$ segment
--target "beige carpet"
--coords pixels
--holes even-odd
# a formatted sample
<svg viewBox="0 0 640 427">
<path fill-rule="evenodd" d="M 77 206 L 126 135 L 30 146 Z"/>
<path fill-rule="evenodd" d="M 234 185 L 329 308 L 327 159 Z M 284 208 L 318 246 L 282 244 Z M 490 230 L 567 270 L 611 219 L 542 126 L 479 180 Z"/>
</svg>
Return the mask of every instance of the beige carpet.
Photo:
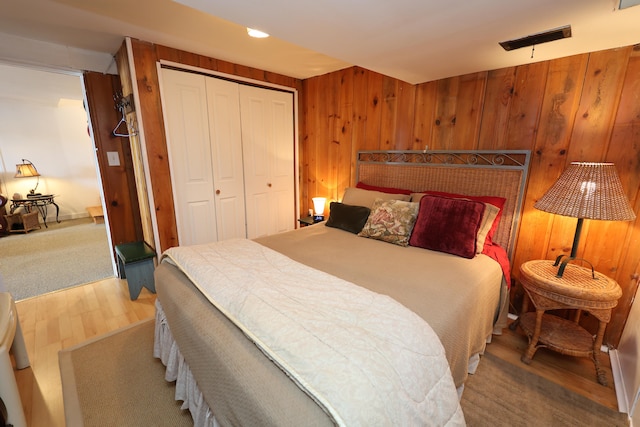
<svg viewBox="0 0 640 427">
<path fill-rule="evenodd" d="M 131 426 L 192 426 L 193 422 L 188 410 L 180 410 L 180 402 L 174 401 L 175 385 L 164 380 L 164 367 L 160 361 L 152 357 L 153 345 L 153 318 L 65 350 L 59 352 L 66 424 L 73 427 L 110 426 L 126 427 Z"/>
<path fill-rule="evenodd" d="M 114 276 L 105 224 L 94 224 L 90 217 L 56 223 L 53 219 L 48 227 L 33 231 L 26 234 L 10 234 L 0 239 L 0 281 L 16 301 L 66 288 L 92 282 Z"/>
<path fill-rule="evenodd" d="M 60 359 L 67 426 L 170 426 L 193 425 L 188 411 L 181 411 L 173 397 L 174 385 L 164 380 L 164 368 L 160 361 L 152 357 L 153 335 L 153 320 L 147 320 L 105 337 L 60 352 Z M 628 426 L 627 416 L 602 406 L 487 353 L 482 359 L 475 375 L 468 377 L 461 403 L 469 427 L 482 426 Z"/>
</svg>

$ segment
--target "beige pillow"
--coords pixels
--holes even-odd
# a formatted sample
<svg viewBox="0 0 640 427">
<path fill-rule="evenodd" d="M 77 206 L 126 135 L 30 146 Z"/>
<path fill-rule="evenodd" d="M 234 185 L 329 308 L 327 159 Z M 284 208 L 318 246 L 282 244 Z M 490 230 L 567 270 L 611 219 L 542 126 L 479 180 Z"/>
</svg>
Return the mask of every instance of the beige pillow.
<svg viewBox="0 0 640 427">
<path fill-rule="evenodd" d="M 389 200 L 396 200 L 409 201 L 411 196 L 409 195 L 384 193 L 382 192 L 370 190 L 366 190 L 353 187 L 348 187 L 345 192 L 341 203 L 354 206 L 364 206 L 371 209 L 376 199 Z"/>
<path fill-rule="evenodd" d="M 484 203 L 485 207 L 483 215 L 477 235 L 476 252 L 478 254 L 482 253 L 487 236 L 492 227 L 495 220 L 500 210 L 498 207 L 489 203 Z"/>
</svg>

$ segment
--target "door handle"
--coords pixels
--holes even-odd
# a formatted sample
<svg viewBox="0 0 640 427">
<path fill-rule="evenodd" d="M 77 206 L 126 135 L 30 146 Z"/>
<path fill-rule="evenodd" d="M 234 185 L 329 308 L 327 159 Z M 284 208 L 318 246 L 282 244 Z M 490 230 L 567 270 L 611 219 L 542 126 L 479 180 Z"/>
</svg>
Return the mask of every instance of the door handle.
<svg viewBox="0 0 640 427">
<path fill-rule="evenodd" d="M 221 192 L 218 188 L 215 192 L 216 195 L 219 195 Z"/>
</svg>

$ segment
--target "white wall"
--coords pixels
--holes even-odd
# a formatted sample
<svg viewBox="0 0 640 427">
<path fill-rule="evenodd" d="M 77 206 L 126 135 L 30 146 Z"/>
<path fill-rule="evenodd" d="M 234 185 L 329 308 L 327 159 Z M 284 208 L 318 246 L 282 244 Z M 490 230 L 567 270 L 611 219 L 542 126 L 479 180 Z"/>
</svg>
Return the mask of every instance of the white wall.
<svg viewBox="0 0 640 427">
<path fill-rule="evenodd" d="M 25 68 L 0 64 L 0 151 L 0 192 L 10 198 L 17 192 L 24 196 L 36 185 L 36 178 L 14 178 L 16 166 L 24 158 L 33 162 L 41 175 L 37 192 L 56 195 L 55 201 L 60 206 L 60 220 L 87 216 L 86 207 L 101 204 L 99 179 L 97 175 L 93 145 L 87 130 L 87 115 L 83 107 L 83 94 L 80 76 Z M 49 215 L 53 216 L 55 209 L 50 206 Z"/>
<path fill-rule="evenodd" d="M 631 307 L 616 353 L 611 354 L 616 360 L 612 359 L 612 368 L 619 367 L 619 376 L 615 376 L 615 368 L 613 377 L 617 377 L 616 386 L 619 402 L 622 398 L 621 406 L 626 406 L 627 411 L 632 418 L 634 426 L 640 426 L 640 317 L 640 303 L 637 299 L 639 293 L 637 292 Z"/>
</svg>

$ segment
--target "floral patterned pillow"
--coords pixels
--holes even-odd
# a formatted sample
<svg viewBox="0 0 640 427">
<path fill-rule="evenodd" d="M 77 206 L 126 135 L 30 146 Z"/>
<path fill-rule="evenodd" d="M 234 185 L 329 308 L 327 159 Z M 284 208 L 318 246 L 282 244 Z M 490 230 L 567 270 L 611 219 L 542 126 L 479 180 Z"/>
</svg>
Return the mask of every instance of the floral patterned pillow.
<svg viewBox="0 0 640 427">
<path fill-rule="evenodd" d="M 371 238 L 403 246 L 407 246 L 419 209 L 419 204 L 400 200 L 388 200 L 376 199 L 371 209 L 371 213 L 362 231 L 358 234 L 359 236 Z"/>
</svg>

